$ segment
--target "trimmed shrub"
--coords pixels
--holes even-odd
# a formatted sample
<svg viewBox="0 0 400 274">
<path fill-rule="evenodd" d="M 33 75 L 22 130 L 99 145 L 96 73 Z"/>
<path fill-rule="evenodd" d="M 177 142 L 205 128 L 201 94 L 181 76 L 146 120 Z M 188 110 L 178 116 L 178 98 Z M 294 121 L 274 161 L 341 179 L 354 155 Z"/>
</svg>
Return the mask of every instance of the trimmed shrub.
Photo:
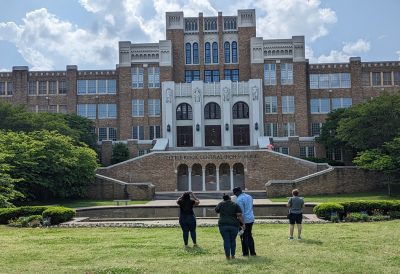
<svg viewBox="0 0 400 274">
<path fill-rule="evenodd" d="M 40 215 L 49 207 L 45 206 L 23 206 L 25 207 L 13 208 L 8 208 L 0 209 L 0 224 L 8 224 L 9 221 L 14 219 L 18 219 L 18 218 L 23 216 Z"/>
<path fill-rule="evenodd" d="M 332 214 L 340 215 L 341 214 L 344 212 L 344 208 L 341 204 L 337 203 L 323 203 L 314 207 L 313 209 L 314 215 L 315 213 L 318 217 L 330 220 Z"/>
<path fill-rule="evenodd" d="M 56 225 L 70 220 L 75 216 L 75 210 L 69 208 L 63 207 L 51 207 L 47 209 L 42 213 L 43 218 L 50 218 L 50 222 L 52 225 Z"/>
<path fill-rule="evenodd" d="M 371 201 L 358 201 L 342 202 L 339 204 L 343 205 L 345 213 L 346 212 L 360 212 L 365 211 L 369 213 L 367 214 L 372 214 L 374 210 L 378 210 L 386 214 L 389 211 L 395 210 L 400 210 L 400 203 L 399 201 L 377 200 L 373 200 Z"/>
<path fill-rule="evenodd" d="M 386 215 L 371 215 L 373 216 L 369 216 L 369 220 L 372 221 L 385 221 L 390 220 L 390 216 Z"/>
<path fill-rule="evenodd" d="M 11 221 L 9 225 L 11 226 L 20 227 L 38 227 L 42 226 L 43 222 L 43 217 L 40 215 L 30 215 L 32 216 L 27 216 L 19 217 L 17 220 Z"/>
<path fill-rule="evenodd" d="M 365 213 L 353 212 L 349 212 L 345 218 L 345 221 L 348 222 L 358 222 L 363 221 L 365 222 L 369 220 L 369 215 Z"/>
<path fill-rule="evenodd" d="M 390 217 L 390 218 L 395 219 L 400 219 L 400 211 L 389 211 L 388 214 Z"/>
</svg>

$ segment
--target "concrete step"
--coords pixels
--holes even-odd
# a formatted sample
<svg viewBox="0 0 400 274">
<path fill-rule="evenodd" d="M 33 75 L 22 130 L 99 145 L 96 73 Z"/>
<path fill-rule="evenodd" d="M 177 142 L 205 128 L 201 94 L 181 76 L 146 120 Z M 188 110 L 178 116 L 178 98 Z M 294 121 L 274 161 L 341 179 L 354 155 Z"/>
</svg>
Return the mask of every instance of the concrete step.
<svg viewBox="0 0 400 274">
<path fill-rule="evenodd" d="M 225 193 L 230 195 L 234 194 L 230 191 L 210 191 L 198 192 L 194 191 L 194 194 L 200 199 L 222 199 L 223 194 Z M 155 195 L 154 199 L 157 200 L 175 200 L 181 196 L 184 192 L 178 191 L 174 192 L 156 192 Z M 246 193 L 250 195 L 255 199 L 265 199 L 266 197 L 266 192 L 264 191 L 246 191 Z"/>
</svg>

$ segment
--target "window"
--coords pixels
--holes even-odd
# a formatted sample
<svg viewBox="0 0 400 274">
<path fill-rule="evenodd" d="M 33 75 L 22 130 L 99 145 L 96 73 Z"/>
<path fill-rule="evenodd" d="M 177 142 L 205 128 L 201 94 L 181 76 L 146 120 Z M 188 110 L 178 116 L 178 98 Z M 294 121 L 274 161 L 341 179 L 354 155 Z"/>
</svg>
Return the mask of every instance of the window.
<svg viewBox="0 0 400 274">
<path fill-rule="evenodd" d="M 268 114 L 277 113 L 277 97 L 275 96 L 268 96 L 266 97 L 265 98 L 265 113 Z"/>
<path fill-rule="evenodd" d="M 176 120 L 192 120 L 192 108 L 189 104 L 185 103 L 179 104 L 176 110 Z"/>
<path fill-rule="evenodd" d="M 13 82 L 7 82 L 7 95 L 12 95 L 13 93 Z"/>
<path fill-rule="evenodd" d="M 400 71 L 396 71 L 398 72 L 394 72 L 394 85 L 400 86 Z"/>
<path fill-rule="evenodd" d="M 372 85 L 375 86 L 381 86 L 381 73 L 379 72 L 372 72 Z"/>
<path fill-rule="evenodd" d="M 6 95 L 6 83 L 4 82 L 0 82 L 0 95 Z"/>
<path fill-rule="evenodd" d="M 217 30 L 217 23 L 216 18 L 204 18 L 204 30 L 207 31 L 213 31 Z"/>
<path fill-rule="evenodd" d="M 278 135 L 278 128 L 276 123 L 266 123 L 264 128 L 265 128 L 264 136 L 266 136 L 277 137 Z"/>
<path fill-rule="evenodd" d="M 77 80 L 77 93 L 78 95 L 87 94 L 115 94 L 116 92 L 116 80 L 108 80 L 102 79 L 104 80 Z M 59 84 L 59 94 L 66 94 L 66 85 L 65 81 L 60 81 Z"/>
<path fill-rule="evenodd" d="M 288 122 L 283 124 L 284 134 L 285 137 L 294 136 L 295 136 L 295 123 L 291 122 Z"/>
<path fill-rule="evenodd" d="M 96 119 L 96 104 L 77 104 L 77 114 L 81 116 L 85 117 L 89 119 Z"/>
<path fill-rule="evenodd" d="M 143 117 L 144 115 L 144 100 L 142 99 L 133 99 L 132 102 L 132 117 Z"/>
<path fill-rule="evenodd" d="M 49 84 L 49 94 L 56 94 L 57 92 L 57 82 L 55 81 L 50 81 L 48 82 Z"/>
<path fill-rule="evenodd" d="M 116 104 L 99 104 L 98 107 L 99 114 L 99 119 L 115 118 L 117 117 Z"/>
<path fill-rule="evenodd" d="M 225 42 L 224 45 L 224 55 L 225 63 L 230 63 L 230 44 L 229 42 Z"/>
<path fill-rule="evenodd" d="M 296 112 L 295 111 L 294 100 L 294 96 L 282 96 L 282 113 L 287 114 Z"/>
<path fill-rule="evenodd" d="M 204 119 L 221 119 L 221 111 L 220 107 L 217 103 L 213 102 L 211 102 L 207 104 L 204 109 Z"/>
<path fill-rule="evenodd" d="M 97 90 L 99 94 L 105 94 L 107 91 L 107 81 L 105 80 L 98 80 L 98 88 Z"/>
<path fill-rule="evenodd" d="M 289 148 L 287 147 L 275 147 L 272 149 L 276 152 L 277 152 L 287 155 L 289 154 Z"/>
<path fill-rule="evenodd" d="M 276 65 L 274 64 L 264 64 L 264 85 L 276 85 Z"/>
<path fill-rule="evenodd" d="M 191 83 L 192 81 L 196 81 L 200 80 L 200 71 L 198 70 L 186 70 L 185 73 L 185 82 L 187 83 Z"/>
<path fill-rule="evenodd" d="M 330 79 L 330 83 L 329 87 L 332 88 L 339 88 L 340 86 L 340 74 L 336 73 L 334 74 L 329 74 Z"/>
<path fill-rule="evenodd" d="M 87 93 L 90 94 L 96 94 L 96 80 L 87 80 Z"/>
<path fill-rule="evenodd" d="M 232 17 L 224 17 L 224 30 L 236 30 L 236 18 Z"/>
<path fill-rule="evenodd" d="M 330 87 L 329 82 L 329 74 L 320 74 L 319 77 L 319 88 L 322 89 L 326 89 Z"/>
<path fill-rule="evenodd" d="M 206 42 L 205 45 L 205 63 L 207 64 L 211 63 L 211 47 L 209 42 Z"/>
<path fill-rule="evenodd" d="M 112 128 L 102 127 L 103 128 L 99 128 L 99 141 L 108 140 L 116 141 L 116 128 Z"/>
<path fill-rule="evenodd" d="M 194 43 L 193 44 L 193 64 L 199 64 L 199 56 L 198 43 L 196 42 Z"/>
<path fill-rule="evenodd" d="M 190 43 L 186 43 L 185 46 L 186 62 L 186 64 L 191 64 L 191 45 Z"/>
<path fill-rule="evenodd" d="M 220 80 L 219 70 L 205 70 L 204 73 L 204 82 L 219 82 Z"/>
<path fill-rule="evenodd" d="M 161 136 L 161 127 L 159 125 L 155 125 L 153 126 L 149 126 L 149 136 L 150 134 L 149 139 L 152 140 L 158 138 L 162 137 Z"/>
<path fill-rule="evenodd" d="M 234 41 L 232 43 L 232 63 L 236 63 L 238 62 L 237 53 L 237 43 L 238 42 Z"/>
<path fill-rule="evenodd" d="M 312 123 L 311 126 L 311 136 L 319 136 L 321 132 L 321 129 L 323 124 L 321 123 Z"/>
<path fill-rule="evenodd" d="M 351 86 L 351 80 L 350 73 L 336 73 L 328 74 L 324 73 L 326 74 L 310 74 L 309 78 L 310 82 L 310 89 L 323 89 L 344 88 L 350 88 Z"/>
<path fill-rule="evenodd" d="M 144 69 L 141 67 L 132 67 L 132 87 L 135 88 L 143 88 L 144 86 L 143 80 L 144 76 Z"/>
<path fill-rule="evenodd" d="M 133 126 L 132 129 L 132 139 L 144 140 L 144 126 Z"/>
<path fill-rule="evenodd" d="M 148 67 L 148 87 L 151 88 L 159 88 L 160 86 L 160 68 L 158 67 Z"/>
<path fill-rule="evenodd" d="M 77 80 L 77 93 L 80 94 L 86 94 L 86 80 Z"/>
<path fill-rule="evenodd" d="M 45 81 L 39 81 L 39 95 L 42 95 L 47 94 L 47 82 Z"/>
<path fill-rule="evenodd" d="M 284 85 L 292 85 L 293 83 L 293 64 L 289 63 L 282 63 L 281 66 L 281 84 Z"/>
<path fill-rule="evenodd" d="M 342 150 L 339 148 L 335 148 L 333 149 L 327 150 L 326 154 L 328 159 L 330 160 L 337 161 L 342 161 Z"/>
<path fill-rule="evenodd" d="M 233 112 L 233 119 L 248 119 L 249 117 L 249 109 L 248 105 L 244 102 L 239 102 L 235 103 L 232 110 Z"/>
<path fill-rule="evenodd" d="M 198 27 L 197 20 L 197 18 L 185 18 L 185 31 L 197 31 Z"/>
<path fill-rule="evenodd" d="M 370 86 L 370 77 L 369 73 L 362 73 L 362 86 Z"/>
<path fill-rule="evenodd" d="M 318 89 L 319 85 L 319 74 L 310 74 L 310 78 L 309 76 L 310 82 L 310 89 Z"/>
<path fill-rule="evenodd" d="M 58 112 L 61 113 L 66 114 L 67 112 L 67 105 L 59 105 L 59 107 Z"/>
<path fill-rule="evenodd" d="M 218 46 L 217 42 L 213 42 L 212 47 L 212 55 L 213 63 L 216 63 L 214 64 L 218 63 Z"/>
<path fill-rule="evenodd" d="M 383 85 L 390 86 L 388 85 L 392 85 L 391 72 L 383 72 Z"/>
<path fill-rule="evenodd" d="M 330 111 L 330 107 L 329 98 L 321 98 L 319 99 L 312 99 L 310 100 L 311 108 L 311 112 L 312 114 L 325 113 L 329 113 Z"/>
<path fill-rule="evenodd" d="M 352 106 L 352 98 L 333 98 L 332 101 L 332 110 L 335 110 L 341 108 L 347 108 Z"/>
<path fill-rule="evenodd" d="M 156 117 L 160 116 L 160 100 L 158 99 L 149 99 L 148 102 L 148 115 L 151 117 Z"/>
<path fill-rule="evenodd" d="M 51 113 L 57 113 L 57 105 L 49 105 L 49 110 L 47 110 Z"/>
<path fill-rule="evenodd" d="M 304 157 L 302 158 L 309 157 L 313 157 L 315 156 L 314 151 L 314 147 L 312 146 L 300 146 L 300 157 Z"/>
<path fill-rule="evenodd" d="M 37 93 L 37 82 L 35 81 L 29 81 L 29 89 L 28 91 L 29 95 L 36 95 Z"/>
<path fill-rule="evenodd" d="M 224 72 L 224 80 L 230 80 L 234 82 L 238 82 L 239 80 L 239 70 L 237 69 L 225 69 Z"/>
<path fill-rule="evenodd" d="M 340 87 L 343 88 L 350 88 L 351 86 L 351 78 L 350 73 L 340 73 L 340 80 L 341 82 Z"/>
</svg>

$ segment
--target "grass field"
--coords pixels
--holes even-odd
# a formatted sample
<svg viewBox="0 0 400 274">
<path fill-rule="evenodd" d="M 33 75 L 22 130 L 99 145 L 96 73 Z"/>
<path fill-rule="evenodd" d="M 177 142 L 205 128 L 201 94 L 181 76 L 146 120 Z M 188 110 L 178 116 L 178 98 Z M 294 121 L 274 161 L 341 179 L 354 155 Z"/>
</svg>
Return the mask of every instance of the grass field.
<svg viewBox="0 0 400 274">
<path fill-rule="evenodd" d="M 239 251 L 236 260 L 225 261 L 221 238 L 216 227 L 198 228 L 198 238 L 199 248 L 184 251 L 180 228 L 71 228 L 19 229 L 0 226 L 1 241 L 0 246 L 0 273 L 400 273 L 400 239 L 399 234 L 400 220 L 371 223 L 312 224 L 304 226 L 303 241 L 287 241 L 287 225 L 273 224 L 254 226 L 254 235 L 258 257 L 242 258 Z"/>
<path fill-rule="evenodd" d="M 27 204 L 30 205 L 56 205 L 68 207 L 73 208 L 86 207 L 97 206 L 101 206 L 116 205 L 116 203 L 112 200 L 95 200 L 85 199 L 81 199 L 79 200 L 60 200 L 52 202 L 46 201 L 43 202 L 37 201 Z M 144 204 L 148 202 L 149 201 L 130 201 L 129 200 L 128 205 L 139 204 Z"/>
<path fill-rule="evenodd" d="M 306 202 L 340 202 L 360 200 L 400 200 L 400 196 L 388 196 L 386 192 L 370 192 L 366 193 L 359 193 L 343 194 L 329 195 L 325 195 L 305 196 L 304 198 Z M 288 198 L 286 197 L 279 197 L 275 198 L 268 198 L 273 202 L 287 202 Z"/>
</svg>

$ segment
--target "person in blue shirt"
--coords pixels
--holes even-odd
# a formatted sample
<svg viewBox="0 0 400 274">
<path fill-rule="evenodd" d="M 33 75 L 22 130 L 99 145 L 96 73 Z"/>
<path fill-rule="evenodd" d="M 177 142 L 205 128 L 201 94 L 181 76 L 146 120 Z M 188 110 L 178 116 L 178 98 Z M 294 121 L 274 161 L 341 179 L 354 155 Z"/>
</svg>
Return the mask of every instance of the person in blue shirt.
<svg viewBox="0 0 400 274">
<path fill-rule="evenodd" d="M 245 225 L 245 229 L 243 235 L 241 235 L 242 250 L 243 256 L 256 256 L 255 246 L 254 241 L 252 234 L 252 229 L 254 222 L 253 202 L 253 198 L 249 195 L 243 192 L 240 187 L 235 187 L 233 190 L 233 194 L 237 197 L 236 202 L 240 207 L 242 211 L 242 214 Z"/>
</svg>

